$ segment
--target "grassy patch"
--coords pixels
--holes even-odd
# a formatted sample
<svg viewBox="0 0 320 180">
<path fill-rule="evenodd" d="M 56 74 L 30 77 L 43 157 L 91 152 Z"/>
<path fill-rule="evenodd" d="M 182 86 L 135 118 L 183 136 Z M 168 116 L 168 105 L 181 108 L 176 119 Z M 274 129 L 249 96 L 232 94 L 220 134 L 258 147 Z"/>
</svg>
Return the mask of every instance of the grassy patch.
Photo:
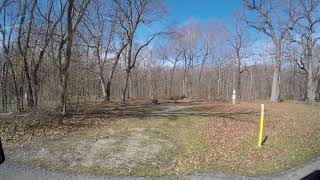
<svg viewBox="0 0 320 180">
<path fill-rule="evenodd" d="M 265 104 L 266 112 L 264 137 L 268 137 L 263 147 L 257 148 L 259 125 L 259 103 L 243 103 L 235 105 L 224 103 L 209 103 L 182 109 L 177 108 L 167 112 L 165 106 L 158 107 L 154 106 L 132 107 L 125 109 L 125 113 L 118 109 L 115 110 L 125 115 L 107 123 L 99 123 L 93 124 L 84 129 L 73 130 L 71 134 L 43 137 L 43 141 L 32 142 L 32 146 L 18 147 L 10 153 L 10 158 L 27 162 L 34 162 L 34 165 L 46 167 L 61 171 L 84 173 L 116 175 L 153 176 L 174 175 L 185 175 L 197 172 L 214 172 L 221 171 L 225 173 L 233 173 L 254 176 L 276 174 L 312 159 L 320 155 L 320 122 L 320 112 L 319 107 L 291 103 L 271 104 Z M 79 118 L 75 122 L 82 122 Z M 137 116 L 133 115 L 137 110 Z"/>
<path fill-rule="evenodd" d="M 259 125 L 259 116 L 254 111 L 259 111 L 259 104 L 249 103 L 244 103 L 227 109 L 230 113 L 236 111 L 240 113 L 234 118 L 232 115 L 216 117 L 205 125 L 202 131 L 204 137 L 214 153 L 214 157 L 210 159 L 210 166 L 214 169 L 228 173 L 234 173 L 255 176 L 277 174 L 314 158 L 320 155 L 319 151 L 320 147 L 318 131 L 320 126 L 317 122 L 320 117 L 320 110 L 316 107 L 289 103 L 275 104 L 266 104 L 266 112 L 264 137 L 268 136 L 266 143 L 261 149 L 257 147 Z M 252 114 L 241 113 L 249 109 L 253 109 Z M 211 110 L 209 105 L 205 110 Z"/>
</svg>

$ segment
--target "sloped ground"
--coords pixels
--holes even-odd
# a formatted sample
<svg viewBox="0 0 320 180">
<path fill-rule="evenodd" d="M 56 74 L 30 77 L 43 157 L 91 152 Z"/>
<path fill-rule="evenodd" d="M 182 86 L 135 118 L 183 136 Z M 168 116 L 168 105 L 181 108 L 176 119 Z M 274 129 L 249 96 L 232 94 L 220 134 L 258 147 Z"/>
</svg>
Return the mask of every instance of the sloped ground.
<svg viewBox="0 0 320 180">
<path fill-rule="evenodd" d="M 320 156 L 320 122 L 320 107 L 293 103 L 266 104 L 265 131 L 263 135 L 267 138 L 263 148 L 257 148 L 260 106 L 259 102 L 232 105 L 225 103 L 214 102 L 216 103 L 170 104 L 153 105 L 142 103 L 125 107 L 109 105 L 94 105 L 74 113 L 71 117 L 63 118 L 61 123 L 56 123 L 50 115 L 47 120 L 52 125 L 43 124 L 44 128 L 35 123 L 31 126 L 26 123 L 20 126 L 16 125 L 16 133 L 11 132 L 13 122 L 3 117 L 8 127 L 0 126 L 2 135 L 9 160 L 48 169 L 66 172 L 86 173 L 116 175 L 154 176 L 173 175 L 183 175 L 207 172 L 218 172 L 256 176 L 276 174 Z M 14 122 L 18 122 L 16 117 Z"/>
</svg>

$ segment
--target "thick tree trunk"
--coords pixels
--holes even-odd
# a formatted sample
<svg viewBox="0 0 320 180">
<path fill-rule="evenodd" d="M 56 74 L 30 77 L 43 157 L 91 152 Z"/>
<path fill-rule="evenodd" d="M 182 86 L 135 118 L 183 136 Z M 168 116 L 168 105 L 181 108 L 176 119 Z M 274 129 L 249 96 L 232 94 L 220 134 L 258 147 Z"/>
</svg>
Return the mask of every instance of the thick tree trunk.
<svg viewBox="0 0 320 180">
<path fill-rule="evenodd" d="M 128 44 L 129 44 L 128 50 L 127 54 L 128 52 L 126 68 L 125 82 L 124 86 L 122 90 L 122 104 L 126 105 L 126 99 L 128 87 L 130 75 L 131 69 L 132 53 L 133 43 L 132 39 L 130 39 Z"/>
<path fill-rule="evenodd" d="M 103 73 L 104 70 L 103 65 L 99 65 L 99 73 L 101 86 L 102 96 L 104 100 L 107 100 L 107 88 L 105 79 Z"/>
<path fill-rule="evenodd" d="M 32 84 L 30 76 L 29 69 L 26 57 L 23 58 L 24 65 L 24 69 L 27 82 L 27 103 L 29 108 L 32 109 L 34 108 L 34 96 L 32 88 Z"/>
<path fill-rule="evenodd" d="M 69 0 L 68 3 L 67 23 L 67 39 L 66 52 L 65 65 L 63 68 L 62 81 L 63 79 L 62 87 L 61 100 L 62 110 L 62 114 L 65 115 L 67 114 L 67 93 L 69 74 L 69 68 L 71 60 L 72 47 L 73 43 L 73 24 L 72 19 L 73 5 L 74 1 L 73 0 Z"/>
<path fill-rule="evenodd" d="M 105 83 L 105 81 L 103 77 L 100 77 L 100 81 L 101 85 L 102 96 L 104 100 L 107 100 L 107 87 Z"/>
<path fill-rule="evenodd" d="M 318 81 L 319 80 L 315 80 L 314 77 L 313 68 L 314 68 L 312 48 L 313 48 L 313 43 L 311 38 L 310 36 L 307 40 L 307 66 L 308 70 L 307 77 L 307 96 L 306 100 L 311 103 L 315 102 L 316 98 L 317 85 Z"/>
<path fill-rule="evenodd" d="M 106 87 L 106 100 L 109 101 L 111 100 L 111 80 L 112 79 L 108 80 Z"/>
<path fill-rule="evenodd" d="M 307 101 L 311 103 L 315 102 L 316 101 L 316 97 L 317 95 L 316 96 L 317 86 L 317 82 L 313 81 L 313 77 L 312 76 L 310 80 L 310 78 L 308 75 L 308 84 L 307 97 Z"/>
<path fill-rule="evenodd" d="M 274 70 L 272 84 L 270 100 L 272 102 L 279 102 L 280 94 L 280 80 L 281 62 L 281 43 L 280 43 L 275 46 L 275 57 Z"/>
</svg>

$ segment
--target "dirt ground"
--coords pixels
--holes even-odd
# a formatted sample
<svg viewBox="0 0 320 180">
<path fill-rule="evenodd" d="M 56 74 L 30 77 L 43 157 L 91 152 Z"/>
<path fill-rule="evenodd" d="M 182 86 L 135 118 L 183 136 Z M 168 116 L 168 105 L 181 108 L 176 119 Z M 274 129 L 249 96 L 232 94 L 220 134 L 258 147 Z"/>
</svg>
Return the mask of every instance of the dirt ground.
<svg viewBox="0 0 320 180">
<path fill-rule="evenodd" d="M 232 173 L 255 176 L 276 174 L 310 160 L 320 156 L 320 122 L 320 107 L 302 104 L 295 102 L 288 102 L 275 104 L 263 102 L 244 102 L 234 105 L 224 102 L 218 102 L 166 103 L 154 104 L 143 101 L 131 101 L 127 107 L 111 103 L 99 103 L 87 104 L 77 108 L 67 117 L 62 117 L 54 113 L 30 114 L 0 114 L 0 133 L 9 160 L 37 167 L 66 172 L 120 175 L 153 176 L 189 174 L 197 172 L 215 172 Z M 261 148 L 257 148 L 260 108 L 261 103 L 265 103 L 265 129 L 264 133 L 265 143 Z"/>
</svg>

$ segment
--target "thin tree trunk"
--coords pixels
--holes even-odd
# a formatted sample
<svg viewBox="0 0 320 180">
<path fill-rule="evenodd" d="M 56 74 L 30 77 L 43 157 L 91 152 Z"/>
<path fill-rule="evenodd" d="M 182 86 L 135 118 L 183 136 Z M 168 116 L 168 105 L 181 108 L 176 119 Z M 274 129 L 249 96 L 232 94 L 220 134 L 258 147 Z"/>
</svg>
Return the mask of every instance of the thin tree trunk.
<svg viewBox="0 0 320 180">
<path fill-rule="evenodd" d="M 251 70 L 250 73 L 250 80 L 249 93 L 249 100 L 252 100 L 253 98 L 252 92 L 253 82 L 253 72 L 252 71 L 254 70 Z"/>
<path fill-rule="evenodd" d="M 237 53 L 238 64 L 237 69 L 237 75 L 236 90 L 237 98 L 240 99 L 241 99 L 241 66 L 240 57 L 240 53 Z"/>
<path fill-rule="evenodd" d="M 38 73 L 34 72 L 32 73 L 33 79 L 32 77 L 33 86 L 34 90 L 33 88 L 33 93 L 34 107 L 37 107 L 38 105 L 38 95 L 39 91 L 40 87 L 39 89 L 39 84 L 37 74 Z"/>
<path fill-rule="evenodd" d="M 132 95 L 132 78 L 131 73 L 129 73 L 128 84 L 127 98 L 129 99 L 133 98 L 131 97 Z"/>
<path fill-rule="evenodd" d="M 11 61 L 7 56 L 6 54 L 6 58 L 9 65 L 10 65 L 12 78 L 13 80 L 14 87 L 16 99 L 16 107 L 18 112 L 21 112 L 22 111 L 21 102 L 19 91 L 17 83 L 16 76 L 13 66 L 13 65 Z"/>
<path fill-rule="evenodd" d="M 2 70 L 2 79 L 1 83 L 2 87 L 2 109 L 5 113 L 7 110 L 7 79 L 8 71 L 6 67 L 6 62 L 4 62 Z"/>
<path fill-rule="evenodd" d="M 172 92 L 172 88 L 173 78 L 176 66 L 176 60 L 175 62 L 170 75 L 169 90 L 169 98 L 171 98 Z"/>
<path fill-rule="evenodd" d="M 128 69 L 126 72 L 125 81 L 125 85 L 123 90 L 122 91 L 122 104 L 124 104 L 125 106 L 126 102 L 126 98 L 128 85 L 130 71 Z"/>
</svg>

